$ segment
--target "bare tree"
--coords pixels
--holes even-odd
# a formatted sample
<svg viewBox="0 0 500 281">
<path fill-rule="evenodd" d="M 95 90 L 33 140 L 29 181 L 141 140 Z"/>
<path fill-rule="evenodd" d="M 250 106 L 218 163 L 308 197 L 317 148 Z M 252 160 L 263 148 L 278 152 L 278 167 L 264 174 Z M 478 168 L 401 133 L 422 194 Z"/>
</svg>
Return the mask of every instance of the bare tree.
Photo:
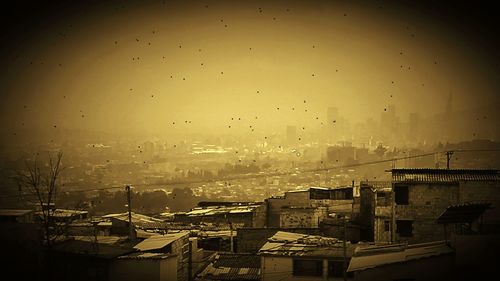
<svg viewBox="0 0 500 281">
<path fill-rule="evenodd" d="M 19 187 L 27 191 L 30 196 L 34 196 L 36 199 L 36 203 L 40 205 L 42 216 L 42 222 L 44 233 L 44 240 L 48 248 L 52 245 L 52 240 L 57 233 L 53 232 L 54 227 L 53 223 L 53 212 L 51 206 L 55 201 L 57 195 L 58 189 L 57 181 L 62 170 L 61 164 L 62 156 L 63 156 L 62 152 L 58 152 L 55 158 L 49 151 L 48 156 L 48 163 L 41 166 L 37 158 L 33 162 L 25 161 L 26 171 L 18 172 L 18 181 Z"/>
</svg>

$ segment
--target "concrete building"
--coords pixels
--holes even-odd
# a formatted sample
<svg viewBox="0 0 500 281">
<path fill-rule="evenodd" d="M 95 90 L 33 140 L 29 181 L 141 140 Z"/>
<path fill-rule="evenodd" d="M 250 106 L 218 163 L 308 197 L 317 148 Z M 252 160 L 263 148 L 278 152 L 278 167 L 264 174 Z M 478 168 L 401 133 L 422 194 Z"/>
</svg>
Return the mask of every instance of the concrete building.
<svg viewBox="0 0 500 281">
<path fill-rule="evenodd" d="M 178 281 L 177 270 L 177 255 L 158 253 L 149 253 L 137 252 L 121 256 L 113 260 L 109 268 L 109 281 L 133 281 L 140 280 L 163 281 Z"/>
<path fill-rule="evenodd" d="M 353 187 L 336 188 L 310 187 L 309 189 L 285 192 L 284 196 L 273 197 L 266 199 L 267 209 L 267 226 L 270 227 L 292 228 L 301 227 L 307 228 L 318 227 L 320 222 L 331 213 L 351 213 L 353 208 Z"/>
<path fill-rule="evenodd" d="M 174 215 L 174 222 L 179 222 L 191 224 L 207 223 L 218 224 L 233 224 L 233 228 L 242 227 L 261 227 L 265 226 L 266 221 L 266 205 L 261 202 L 200 202 L 197 207 L 186 213 L 178 213 Z"/>
<path fill-rule="evenodd" d="M 272 281 L 285 280 L 289 281 L 298 280 L 343 280 L 344 269 L 346 269 L 351 256 L 354 250 L 355 246 L 347 241 L 345 249 L 342 241 L 334 238 L 278 231 L 259 251 L 261 259 L 262 281 Z"/>
<path fill-rule="evenodd" d="M 491 208 L 482 215 L 482 224 L 484 228 L 495 229 L 500 223 L 500 177 L 500 170 L 455 170 L 433 169 L 392 169 L 392 182 L 361 182 L 361 204 L 359 222 L 367 226 L 367 230 L 361 238 L 365 240 L 379 242 L 396 242 L 419 243 L 440 240 L 444 239 L 443 227 L 437 223 L 437 219 L 450 205 L 467 203 L 486 202 L 491 204 Z"/>
<path fill-rule="evenodd" d="M 33 210 L 11 209 L 0 209 L 0 223 L 33 223 L 34 219 L 33 215 L 34 211 Z"/>
<path fill-rule="evenodd" d="M 189 247 L 189 231 L 181 231 L 176 233 L 170 233 L 163 235 L 153 235 L 132 247 L 140 252 L 155 253 L 160 253 L 174 255 L 176 256 L 177 266 L 177 281 L 188 280 L 188 265 L 190 252 Z"/>
</svg>

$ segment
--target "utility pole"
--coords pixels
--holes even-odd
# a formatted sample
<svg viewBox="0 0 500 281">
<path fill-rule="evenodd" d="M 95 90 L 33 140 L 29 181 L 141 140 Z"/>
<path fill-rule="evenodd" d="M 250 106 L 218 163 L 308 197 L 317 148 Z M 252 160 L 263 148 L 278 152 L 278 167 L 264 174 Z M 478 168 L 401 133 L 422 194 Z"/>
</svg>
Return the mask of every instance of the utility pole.
<svg viewBox="0 0 500 281">
<path fill-rule="evenodd" d="M 192 267 L 192 254 L 193 256 L 192 249 L 192 242 L 193 241 L 189 240 L 189 248 L 188 265 L 188 280 L 191 281 L 193 280 Z"/>
<path fill-rule="evenodd" d="M 343 277 L 344 281 L 348 280 L 347 279 L 346 271 L 347 269 L 347 246 L 346 242 L 347 238 L 347 215 L 344 215 L 343 218 L 344 233 L 343 242 Z"/>
<path fill-rule="evenodd" d="M 234 253 L 234 249 L 233 236 L 233 229 L 232 222 L 229 222 L 230 230 L 230 247 L 231 253 Z"/>
<path fill-rule="evenodd" d="M 446 152 L 447 162 L 447 168 L 449 171 L 450 167 L 450 160 L 452 156 L 455 153 L 452 151 L 448 151 Z"/>
<path fill-rule="evenodd" d="M 129 237 L 130 239 L 134 239 L 134 232 L 132 223 L 131 206 L 131 194 L 130 190 L 131 188 L 128 184 L 125 188 L 127 193 L 127 200 L 128 214 L 129 232 Z"/>
</svg>

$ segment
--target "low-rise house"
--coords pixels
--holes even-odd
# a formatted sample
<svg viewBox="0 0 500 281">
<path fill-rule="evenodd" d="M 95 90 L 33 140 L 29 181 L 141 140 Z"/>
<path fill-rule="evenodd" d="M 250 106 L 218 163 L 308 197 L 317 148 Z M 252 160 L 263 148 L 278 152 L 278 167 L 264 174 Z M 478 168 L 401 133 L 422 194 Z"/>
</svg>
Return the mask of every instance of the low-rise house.
<svg viewBox="0 0 500 281">
<path fill-rule="evenodd" d="M 33 223 L 34 221 L 33 215 L 34 211 L 33 210 L 13 209 L 0 209 L 0 223 Z"/>
<path fill-rule="evenodd" d="M 131 218 L 132 224 L 135 229 L 151 230 L 162 231 L 166 231 L 167 223 L 160 219 L 155 218 L 144 215 L 131 212 Z M 102 218 L 110 220 L 111 224 L 109 231 L 112 235 L 125 235 L 129 234 L 129 218 L 128 213 L 121 213 L 117 214 L 109 214 L 102 217 Z"/>
<path fill-rule="evenodd" d="M 170 233 L 162 235 L 158 234 L 150 236 L 134 246 L 134 249 L 142 252 L 170 254 L 176 256 L 177 264 L 177 277 L 179 281 L 186 280 L 188 279 L 188 265 L 190 252 L 189 245 L 189 231 L 181 231 L 176 233 Z"/>
<path fill-rule="evenodd" d="M 342 280 L 345 270 L 356 245 L 333 238 L 279 231 L 260 249 L 258 254 L 261 258 L 261 273 L 263 281 L 277 280 Z"/>
<path fill-rule="evenodd" d="M 127 255 L 123 255 L 113 260 L 113 262 L 109 269 L 109 281 L 135 281 L 139 280 L 158 281 L 178 281 L 177 270 L 177 255 L 159 253 L 139 252 L 135 252 Z"/>
<path fill-rule="evenodd" d="M 213 259 L 197 276 L 195 280 L 198 281 L 210 281 L 221 280 L 236 281 L 249 280 L 247 281 L 256 280 L 254 281 L 260 280 L 260 272 L 261 268 L 260 261 L 260 257 L 252 254 L 217 253 Z"/>
<path fill-rule="evenodd" d="M 500 181 L 500 170 L 459 170 L 437 169 L 391 169 L 392 181 L 383 183 L 362 182 L 360 190 L 361 203 L 359 221 L 366 225 L 368 230 L 362 238 L 369 241 L 382 242 L 396 242 L 419 243 L 439 240 L 443 240 L 443 227 L 437 223 L 437 219 L 449 205 L 483 202 L 491 204 L 491 208 L 484 213 L 482 223 L 484 229 L 494 229 L 500 225 Z"/>
<path fill-rule="evenodd" d="M 354 280 L 368 280 L 372 281 L 393 280 L 449 280 L 453 273 L 454 255 L 454 251 L 448 244 L 443 241 L 434 242 L 411 245 L 403 244 L 399 244 L 358 247 L 351 258 L 347 272 L 354 273 Z"/>
<path fill-rule="evenodd" d="M 236 251 L 240 253 L 257 253 L 263 245 L 267 243 L 269 239 L 279 231 L 285 231 L 285 229 L 279 228 L 272 228 L 244 228 L 240 229 L 237 233 L 237 244 Z M 287 228 L 286 231 L 289 232 L 305 234 L 312 235 L 322 235 L 319 228 Z"/>
<path fill-rule="evenodd" d="M 200 202 L 197 207 L 188 212 L 182 213 L 176 213 L 174 217 L 174 222 L 181 222 L 191 224 L 209 223 L 218 224 L 226 224 L 230 223 L 234 225 L 239 225 L 243 227 L 261 227 L 265 226 L 266 214 L 266 205 L 261 202 Z"/>
<path fill-rule="evenodd" d="M 69 239 L 55 244 L 51 249 L 50 255 L 48 256 L 49 272 L 50 280 L 101 280 L 105 281 L 110 279 L 109 270 L 114 260 L 120 256 L 136 251 L 130 247 L 126 247 L 118 245 L 73 239 Z"/>
<path fill-rule="evenodd" d="M 332 188 L 316 187 L 312 187 L 307 189 L 285 192 L 284 196 L 277 196 L 266 199 L 267 209 L 267 227 L 274 227 L 289 228 L 302 227 L 307 228 L 318 227 L 321 221 L 331 213 L 344 214 L 351 214 L 355 204 L 352 187 Z"/>
<path fill-rule="evenodd" d="M 49 212 L 50 218 L 48 219 L 52 222 L 57 223 L 66 223 L 64 224 L 70 223 L 74 221 L 86 219 L 88 218 L 88 211 L 77 210 L 61 209 L 54 209 Z M 38 211 L 34 213 L 35 217 L 35 220 L 39 222 L 43 221 L 44 217 L 43 211 Z"/>
</svg>

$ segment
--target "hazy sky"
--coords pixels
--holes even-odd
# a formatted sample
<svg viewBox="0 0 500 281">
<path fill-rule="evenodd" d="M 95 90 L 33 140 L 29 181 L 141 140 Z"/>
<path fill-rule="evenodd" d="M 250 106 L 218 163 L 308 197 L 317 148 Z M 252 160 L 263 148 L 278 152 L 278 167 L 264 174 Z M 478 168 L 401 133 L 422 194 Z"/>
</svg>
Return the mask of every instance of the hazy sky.
<svg viewBox="0 0 500 281">
<path fill-rule="evenodd" d="M 493 14 L 485 7 L 471 7 L 458 3 L 448 5 L 433 3 L 410 5 L 405 2 L 297 1 L 134 1 L 88 2 L 71 7 L 61 1 L 50 5 L 32 4 L 17 5 L 12 11 L 4 10 L 10 16 L 4 23 L 1 86 L 1 124 L 3 132 L 33 127 L 49 131 L 64 128 L 78 128 L 114 131 L 181 133 L 186 132 L 225 132 L 229 130 L 248 131 L 250 127 L 263 131 L 283 130 L 287 124 L 303 124 L 315 126 L 326 119 L 326 107 L 338 107 L 341 114 L 355 122 L 371 117 L 377 120 L 388 105 L 393 104 L 404 122 L 410 112 L 418 111 L 424 116 L 445 111 L 447 97 L 452 93 L 454 109 L 482 106 L 499 102 L 499 70 L 494 28 L 490 26 Z"/>
</svg>

